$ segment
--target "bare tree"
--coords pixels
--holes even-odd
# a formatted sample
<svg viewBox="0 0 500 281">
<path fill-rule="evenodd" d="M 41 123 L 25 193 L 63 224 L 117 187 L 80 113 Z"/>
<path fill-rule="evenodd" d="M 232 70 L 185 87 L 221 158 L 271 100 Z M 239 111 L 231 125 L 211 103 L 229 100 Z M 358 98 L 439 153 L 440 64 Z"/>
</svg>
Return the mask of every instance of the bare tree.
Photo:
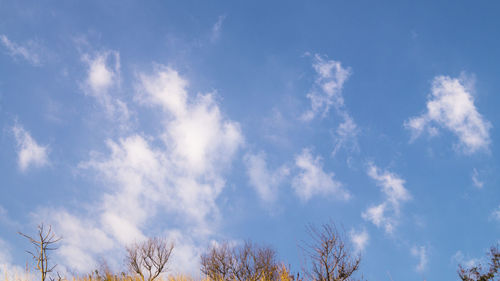
<svg viewBox="0 0 500 281">
<path fill-rule="evenodd" d="M 307 228 L 312 241 L 308 243 L 304 243 L 303 249 L 310 264 L 310 268 L 304 270 L 306 275 L 310 280 L 321 281 L 333 281 L 354 280 L 353 275 L 359 268 L 361 257 L 352 255 L 350 248 L 345 242 L 345 235 L 338 231 L 334 223 L 330 222 L 321 226 L 320 229 L 310 224 Z"/>
<path fill-rule="evenodd" d="M 276 260 L 276 253 L 271 247 L 259 246 L 248 241 L 243 245 L 231 248 L 227 242 L 217 245 L 212 246 L 208 251 L 201 256 L 202 272 L 211 280 L 221 280 L 225 281 L 230 280 L 247 281 L 270 280 L 278 280 L 280 268 Z"/>
<path fill-rule="evenodd" d="M 271 247 L 259 246 L 248 241 L 241 247 L 235 248 L 234 251 L 235 262 L 233 264 L 233 270 L 234 276 L 237 280 L 242 281 L 274 280 L 276 280 L 278 267 L 276 260 L 276 253 Z"/>
<path fill-rule="evenodd" d="M 500 274 L 499 275 L 500 265 L 500 253 L 498 245 L 490 248 L 489 257 L 490 258 L 489 269 L 485 271 L 480 264 L 473 266 L 469 268 L 465 268 L 460 264 L 458 272 L 459 276 L 462 281 L 492 281 L 499 280 Z M 493 278 L 497 277 L 497 279 Z"/>
<path fill-rule="evenodd" d="M 227 242 L 224 242 L 218 245 L 214 245 L 205 253 L 201 254 L 201 272 L 210 280 L 216 280 L 220 281 L 233 280 L 232 271 L 234 260 L 231 248 Z"/>
<path fill-rule="evenodd" d="M 18 233 L 29 240 L 33 245 L 35 249 L 34 251 L 26 251 L 31 254 L 36 263 L 36 269 L 40 272 L 42 281 L 45 281 L 48 273 L 52 272 L 57 265 L 49 266 L 49 258 L 48 251 L 52 251 L 58 248 L 54 245 L 62 239 L 62 237 L 57 237 L 53 231 L 50 225 L 47 231 L 42 224 L 38 226 L 38 232 L 35 238 L 25 234 L 21 232 Z"/>
<path fill-rule="evenodd" d="M 168 242 L 167 239 L 155 237 L 156 238 L 150 238 L 141 243 L 137 243 L 127 248 L 127 262 L 129 267 L 132 272 L 138 274 L 141 278 L 142 281 L 146 280 L 151 281 L 157 278 L 162 272 L 166 271 L 166 266 L 175 245 L 171 242 Z"/>
</svg>

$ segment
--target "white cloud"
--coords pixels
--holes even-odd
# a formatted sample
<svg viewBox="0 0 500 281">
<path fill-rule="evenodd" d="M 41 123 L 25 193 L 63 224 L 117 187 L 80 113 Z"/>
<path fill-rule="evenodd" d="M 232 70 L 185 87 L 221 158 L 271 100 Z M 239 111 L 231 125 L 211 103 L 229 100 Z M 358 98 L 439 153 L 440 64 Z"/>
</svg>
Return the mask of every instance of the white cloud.
<svg viewBox="0 0 500 281">
<path fill-rule="evenodd" d="M 8 52 L 10 56 L 15 57 L 21 57 L 30 63 L 34 65 L 40 65 L 41 60 L 39 55 L 36 49 L 37 47 L 35 43 L 31 41 L 27 44 L 23 46 L 15 43 L 8 39 L 6 35 L 0 33 L 0 41 L 4 46 Z"/>
<path fill-rule="evenodd" d="M 311 121 L 316 115 L 321 114 L 322 118 L 326 116 L 332 105 L 337 109 L 344 107 L 344 100 L 342 94 L 343 83 L 348 79 L 351 74 L 350 68 L 343 68 L 340 62 L 332 60 L 326 60 L 317 54 L 314 57 L 313 67 L 317 73 L 317 77 L 312 90 L 307 94 L 307 98 L 311 100 L 311 109 L 307 111 L 302 115 L 301 119 L 305 121 Z"/>
<path fill-rule="evenodd" d="M 14 134 L 17 145 L 18 159 L 18 166 L 21 171 L 25 171 L 31 166 L 40 167 L 44 166 L 48 164 L 48 147 L 39 145 L 32 137 L 29 132 L 19 125 L 15 125 L 12 129 Z"/>
<path fill-rule="evenodd" d="M 295 165 L 302 171 L 292 179 L 292 186 L 296 193 L 302 201 L 307 201 L 316 195 L 323 195 L 325 196 L 330 195 L 338 199 L 347 200 L 350 198 L 350 194 L 343 188 L 341 183 L 334 179 L 334 173 L 327 173 L 323 170 L 321 157 L 313 157 L 309 149 L 303 149 L 302 154 L 295 156 Z"/>
<path fill-rule="evenodd" d="M 426 268 L 428 263 L 428 257 L 427 248 L 424 246 L 418 246 L 420 247 L 415 246 L 411 248 L 411 253 L 414 257 L 418 258 L 419 261 L 415 269 L 419 272 L 423 272 Z"/>
<path fill-rule="evenodd" d="M 457 251 L 452 257 L 451 259 L 458 264 L 468 268 L 475 266 L 476 266 L 482 263 L 482 260 L 480 259 L 475 258 L 471 258 L 468 256 L 466 257 L 461 251 Z"/>
<path fill-rule="evenodd" d="M 449 130 L 457 136 L 459 141 L 457 148 L 461 149 L 464 153 L 473 153 L 479 150 L 487 150 L 491 142 L 489 132 L 491 128 L 491 123 L 480 114 L 475 106 L 471 82 L 464 78 L 452 78 L 448 76 L 439 76 L 434 79 L 432 86 L 431 93 L 428 98 L 427 105 L 427 111 L 419 116 L 413 117 L 406 121 L 404 125 L 412 132 L 412 140 L 419 137 L 425 130 L 432 136 L 437 134 L 437 130 L 436 126 Z"/>
<path fill-rule="evenodd" d="M 218 17 L 217 21 L 212 27 L 210 40 L 213 42 L 217 41 L 219 39 L 222 27 L 223 21 L 224 21 L 226 17 L 225 15 L 222 15 Z"/>
<path fill-rule="evenodd" d="M 400 204 L 411 199 L 411 196 L 404 186 L 405 181 L 395 174 L 385 171 L 379 171 L 381 170 L 370 162 L 367 173 L 370 177 L 375 180 L 377 185 L 381 187 L 386 199 L 381 204 L 370 207 L 364 212 L 362 213 L 362 217 L 366 220 L 370 221 L 378 227 L 383 227 L 387 233 L 392 233 L 395 227 L 398 222 L 398 218 L 400 214 Z"/>
<path fill-rule="evenodd" d="M 243 142 L 241 131 L 238 123 L 224 119 L 214 99 L 214 93 L 198 94 L 192 101 L 188 100 L 186 89 L 187 83 L 177 72 L 168 67 L 158 66 L 155 74 L 149 76 L 143 74 L 139 75 L 141 83 L 137 99 L 143 103 L 161 107 L 168 115 L 166 122 L 166 131 L 163 137 L 165 144 L 176 159 L 177 164 L 197 175 L 214 172 L 210 169 L 215 169 L 214 162 L 227 163 Z"/>
<path fill-rule="evenodd" d="M 142 137 L 138 135 L 133 135 L 115 142 L 108 139 L 107 144 L 110 150 L 110 156 L 93 155 L 90 161 L 81 164 L 81 167 L 96 171 L 104 180 L 112 186 L 104 196 L 101 208 L 100 221 L 106 226 L 106 230 L 122 243 L 127 244 L 144 237 L 138 229 L 152 211 L 148 206 L 153 206 L 155 196 L 159 196 L 157 188 L 161 185 L 164 178 L 161 154 L 150 147 L 149 143 Z M 131 214 L 130 209 L 135 210 Z"/>
<path fill-rule="evenodd" d="M 477 170 L 477 169 L 473 168 L 472 181 L 474 186 L 479 189 L 483 188 L 484 184 L 484 182 L 479 179 L 479 174 Z"/>
<path fill-rule="evenodd" d="M 127 121 L 130 117 L 130 113 L 126 104 L 112 93 L 113 91 L 117 91 L 120 85 L 120 54 L 116 51 L 108 50 L 106 51 L 98 52 L 93 56 L 86 54 L 82 55 L 82 60 L 87 66 L 87 76 L 82 85 L 84 92 L 88 95 L 94 97 L 105 110 L 109 117 L 115 118 L 123 122 Z"/>
<path fill-rule="evenodd" d="M 377 182 L 377 185 L 381 186 L 383 191 L 387 198 L 390 203 L 399 211 L 399 203 L 409 200 L 411 197 L 407 191 L 404 186 L 405 181 L 395 174 L 386 171 L 382 172 L 375 166 L 371 163 L 368 170 L 368 175 Z"/>
<path fill-rule="evenodd" d="M 200 267 L 199 266 L 199 260 L 201 255 L 206 249 L 209 242 L 207 241 L 203 244 L 207 244 L 202 246 L 189 235 L 185 235 L 184 231 L 176 229 L 172 229 L 167 232 L 165 236 L 169 239 L 175 243 L 174 252 L 172 256 L 172 262 L 168 264 L 168 273 L 175 275 L 182 275 L 188 273 L 193 273 L 192 277 L 199 274 Z"/>
<path fill-rule="evenodd" d="M 362 217 L 366 220 L 370 221 L 378 227 L 383 226 L 384 226 L 387 232 L 390 233 L 393 231 L 393 227 L 394 223 L 392 219 L 385 216 L 386 204 L 387 203 L 382 203 L 380 204 L 375 206 L 369 207 L 366 211 L 362 213 Z"/>
<path fill-rule="evenodd" d="M 96 263 L 98 257 L 105 255 L 109 262 L 118 265 L 122 261 L 107 253 L 120 253 L 126 245 L 151 235 L 151 223 L 157 228 L 158 216 L 168 216 L 168 220 L 161 220 L 161 229 L 167 229 L 164 234 L 177 241 L 171 264 L 180 266 L 179 271 L 198 272 L 198 255 L 215 233 L 220 217 L 217 200 L 225 186 L 224 174 L 237 151 L 244 143 L 239 124 L 222 116 L 213 94 L 190 96 L 187 91 L 187 82 L 175 70 L 159 65 L 152 74 L 138 74 L 136 101 L 155 110 L 159 109 L 164 117 L 158 122 L 160 134 L 152 136 L 144 136 L 138 132 L 113 140 L 106 141 L 110 153 L 92 153 L 89 160 L 80 164 L 81 169 L 86 170 L 105 186 L 101 198 L 91 205 L 86 215 L 71 214 L 67 211 L 50 210 L 54 225 L 66 236 L 61 247 L 61 263 L 67 265 L 69 270 L 85 273 Z"/>
<path fill-rule="evenodd" d="M 290 170 L 284 165 L 274 171 L 270 171 L 267 166 L 265 153 L 261 152 L 257 154 L 247 154 L 244 158 L 250 183 L 256 190 L 261 200 L 268 202 L 274 202 L 277 198 L 278 188 L 285 178 L 290 174 Z"/>
<path fill-rule="evenodd" d="M 356 253 L 358 253 L 363 252 L 366 247 L 368 244 L 369 240 L 369 236 L 368 232 L 364 229 L 360 231 L 355 231 L 353 228 L 350 232 L 350 239 L 354 246 L 354 249 Z"/>
<path fill-rule="evenodd" d="M 188 81 L 182 78 L 178 72 L 171 68 L 158 65 L 154 76 L 144 74 L 140 74 L 139 77 L 140 82 L 138 86 L 138 92 L 136 96 L 136 100 L 143 104 L 152 106 L 155 105 L 159 105 L 174 116 L 182 116 L 186 114 L 188 93 L 187 94 Z"/>
<path fill-rule="evenodd" d="M 97 256 L 102 257 L 116 246 L 110 235 L 103 231 L 99 222 L 93 219 L 74 215 L 65 210 L 47 209 L 39 209 L 33 219 L 39 221 L 44 221 L 52 226 L 52 229 L 57 237 L 62 237 L 62 240 L 58 243 L 59 247 L 55 254 L 59 258 L 58 265 L 58 271 L 63 272 L 68 272 L 75 271 L 81 273 L 87 273 L 98 268 L 98 263 L 95 258 Z"/>
</svg>

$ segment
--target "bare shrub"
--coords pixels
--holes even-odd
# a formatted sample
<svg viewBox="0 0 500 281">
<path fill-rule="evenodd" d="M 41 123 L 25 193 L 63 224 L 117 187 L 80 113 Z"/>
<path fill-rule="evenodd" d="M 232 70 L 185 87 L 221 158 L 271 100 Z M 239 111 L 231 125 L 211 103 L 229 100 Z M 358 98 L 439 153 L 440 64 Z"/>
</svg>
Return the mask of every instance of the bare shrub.
<svg viewBox="0 0 500 281">
<path fill-rule="evenodd" d="M 258 246 L 248 241 L 238 247 L 232 247 L 226 242 L 219 245 L 214 245 L 205 253 L 201 257 L 201 271 L 208 279 L 222 281 L 231 280 L 246 281 L 275 280 L 279 280 L 279 268 L 276 258 L 276 253 L 272 248 L 268 247 Z"/>
</svg>

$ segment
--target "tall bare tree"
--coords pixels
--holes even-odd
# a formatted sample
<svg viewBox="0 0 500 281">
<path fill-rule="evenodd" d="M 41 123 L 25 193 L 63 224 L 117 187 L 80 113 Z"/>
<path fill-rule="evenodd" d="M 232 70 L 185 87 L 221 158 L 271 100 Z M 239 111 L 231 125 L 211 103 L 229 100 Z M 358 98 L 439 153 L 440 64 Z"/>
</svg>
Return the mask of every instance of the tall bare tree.
<svg viewBox="0 0 500 281">
<path fill-rule="evenodd" d="M 137 243 L 127 248 L 127 261 L 130 271 L 139 275 L 142 281 L 146 280 L 151 281 L 159 277 L 162 272 L 166 271 L 166 265 L 170 257 L 174 247 L 173 243 L 164 238 L 154 237 L 156 238 L 149 238 L 145 241 L 141 243 Z"/>
<path fill-rule="evenodd" d="M 500 253 L 498 245 L 494 247 L 491 247 L 488 255 L 490 259 L 489 266 L 489 270 L 484 270 L 480 264 L 472 266 L 469 268 L 465 268 L 460 264 L 458 272 L 459 276 L 462 281 L 496 281 L 500 280 Z"/>
<path fill-rule="evenodd" d="M 274 280 L 278 279 L 280 267 L 276 260 L 276 253 L 271 247 L 259 246 L 248 241 L 240 246 L 232 247 L 226 242 L 219 245 L 214 245 L 205 253 L 201 257 L 202 272 L 209 280 L 225 281 L 232 280 L 245 281 Z"/>
<path fill-rule="evenodd" d="M 33 258 L 36 262 L 36 269 L 40 272 L 41 276 L 41 280 L 44 281 L 47 277 L 48 273 L 52 272 L 57 265 L 49 266 L 49 252 L 57 249 L 58 248 L 54 245 L 62 239 L 62 237 L 57 237 L 55 233 L 52 230 L 51 226 L 49 225 L 48 229 L 45 229 L 44 225 L 42 224 L 38 226 L 38 234 L 34 237 L 25 234 L 21 232 L 18 232 L 20 235 L 26 238 L 31 242 L 34 247 L 34 251 L 27 251 Z"/>
<path fill-rule="evenodd" d="M 345 236 L 343 232 L 339 232 L 333 222 L 324 224 L 319 228 L 313 225 L 309 225 L 307 229 L 311 237 L 312 241 L 305 243 L 303 248 L 310 266 L 304 270 L 308 279 L 316 281 L 332 281 L 355 280 L 353 274 L 359 269 L 361 258 L 358 256 L 354 256 L 349 247 L 345 242 Z"/>
</svg>

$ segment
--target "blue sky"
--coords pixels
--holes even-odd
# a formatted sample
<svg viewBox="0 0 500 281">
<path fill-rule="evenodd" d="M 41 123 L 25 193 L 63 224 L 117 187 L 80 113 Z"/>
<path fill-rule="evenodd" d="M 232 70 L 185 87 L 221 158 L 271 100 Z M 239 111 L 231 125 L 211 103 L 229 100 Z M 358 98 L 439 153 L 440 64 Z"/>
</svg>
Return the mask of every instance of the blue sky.
<svg viewBox="0 0 500 281">
<path fill-rule="evenodd" d="M 123 269 L 124 246 L 148 236 L 166 236 L 176 241 L 170 272 L 198 273 L 197 257 L 213 241 L 252 241 L 272 245 L 293 270 L 301 269 L 300 243 L 307 239 L 306 224 L 333 221 L 343 228 L 354 251 L 363 254 L 361 271 L 367 280 L 456 280 L 457 263 L 476 264 L 500 237 L 500 204 L 497 124 L 500 86 L 497 66 L 500 59 L 497 31 L 499 5 L 492 1 L 292 1 L 217 1 L 141 1 L 0 1 L 0 193 L 0 267 L 22 268 L 28 259 L 24 249 L 30 246 L 16 231 L 33 233 L 38 222 L 49 224 L 64 238 L 54 257 L 61 271 L 81 273 L 94 269 L 104 258 L 114 269 Z"/>
</svg>

